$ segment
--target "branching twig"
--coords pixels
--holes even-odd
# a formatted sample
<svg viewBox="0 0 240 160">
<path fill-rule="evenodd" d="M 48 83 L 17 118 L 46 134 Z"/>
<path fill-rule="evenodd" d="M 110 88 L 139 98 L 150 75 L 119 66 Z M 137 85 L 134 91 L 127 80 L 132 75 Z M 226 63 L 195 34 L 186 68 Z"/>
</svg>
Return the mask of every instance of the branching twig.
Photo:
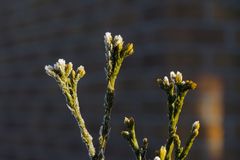
<svg viewBox="0 0 240 160">
<path fill-rule="evenodd" d="M 170 74 L 170 82 L 168 78 L 165 75 L 164 79 L 158 79 L 157 81 L 161 88 L 167 93 L 168 97 L 168 103 L 169 115 L 168 113 L 169 119 L 169 126 L 168 135 L 169 135 L 166 146 L 167 153 L 165 159 L 166 160 L 171 160 L 172 156 L 172 152 L 174 148 L 174 143 L 175 141 L 176 149 L 176 153 L 175 157 L 179 157 L 178 156 L 181 152 L 181 145 L 179 137 L 176 132 L 177 132 L 177 126 L 179 119 L 180 113 L 181 113 L 185 97 L 189 90 L 197 88 L 196 87 L 196 83 L 186 80 L 188 81 L 183 81 L 182 76 L 183 75 L 179 72 L 176 73 L 172 72 Z"/>
<path fill-rule="evenodd" d="M 183 149 L 182 153 L 181 154 L 178 159 L 181 160 L 185 160 L 192 146 L 195 139 L 198 135 L 199 133 L 200 125 L 199 121 L 198 121 L 194 122 L 194 123 L 192 127 L 191 133 L 184 148 Z"/>
<path fill-rule="evenodd" d="M 137 160 L 144 160 L 146 159 L 146 155 L 148 144 L 147 138 L 145 138 L 143 139 L 143 143 L 142 147 L 139 147 L 138 141 L 136 135 L 135 126 L 135 122 L 133 118 L 132 117 L 130 118 L 125 117 L 124 122 L 125 125 L 127 129 L 126 131 L 122 131 L 121 133 L 123 137 L 127 140 L 132 149 L 135 154 Z"/>
<path fill-rule="evenodd" d="M 111 115 L 113 104 L 114 93 L 115 87 L 115 82 L 119 73 L 122 64 L 124 59 L 128 56 L 132 55 L 133 53 L 133 44 L 128 44 L 124 46 L 123 45 L 124 43 L 122 37 L 119 35 L 115 36 L 113 40 L 111 33 L 107 32 L 104 37 L 105 47 L 106 51 L 105 56 L 106 54 L 106 68 L 105 68 L 107 79 L 107 88 L 104 100 L 104 109 L 105 107 L 104 115 L 101 127 L 100 128 L 99 135 L 100 133 L 99 140 L 99 151 L 98 158 L 99 160 L 103 160 L 105 159 L 104 155 L 108 139 L 110 132 L 110 125 Z"/>
<path fill-rule="evenodd" d="M 85 124 L 84 120 L 81 115 L 80 110 L 79 103 L 77 95 L 77 85 L 79 80 L 85 75 L 85 71 L 83 66 L 78 67 L 77 71 L 76 72 L 73 70 L 73 66 L 71 62 L 67 64 L 66 65 L 65 60 L 61 59 L 59 59 L 54 66 L 49 65 L 45 66 L 45 69 L 47 74 L 55 79 L 63 93 L 66 98 L 67 106 L 77 121 L 80 128 L 80 131 L 82 139 L 86 146 L 90 157 L 92 160 L 95 156 L 95 148 L 92 141 L 92 137 L 88 131 Z"/>
<path fill-rule="evenodd" d="M 111 33 L 107 32 L 104 37 L 106 62 L 106 66 L 105 70 L 106 72 L 107 86 L 104 101 L 104 114 L 102 123 L 99 132 L 99 147 L 97 153 L 94 146 L 92 137 L 88 131 L 80 111 L 79 103 L 77 93 L 77 85 L 79 80 L 86 74 L 83 66 L 78 67 L 76 71 L 74 71 L 72 63 L 66 64 L 64 59 L 60 59 L 53 66 L 49 65 L 45 66 L 46 73 L 55 79 L 65 97 L 66 97 L 67 106 L 77 121 L 80 129 L 81 137 L 87 148 L 89 156 L 91 160 L 105 160 L 105 153 L 106 147 L 109 137 L 111 127 L 110 126 L 111 115 L 113 104 L 115 89 L 115 83 L 121 68 L 123 62 L 125 58 L 133 54 L 133 45 L 132 43 L 125 45 L 121 36 L 119 35 L 112 37 Z M 165 146 L 162 146 L 157 152 L 154 160 L 171 160 L 173 151 L 175 146 L 175 160 L 185 160 L 192 146 L 195 139 L 199 133 L 200 124 L 198 120 L 193 124 L 191 133 L 186 143 L 185 147 L 181 147 L 181 141 L 179 136 L 177 133 L 177 126 L 182 109 L 184 101 L 188 91 L 196 88 L 196 83 L 189 81 L 183 81 L 182 73 L 178 72 L 176 73 L 172 72 L 170 74 L 170 80 L 166 76 L 162 79 L 158 79 L 157 81 L 160 86 L 168 95 L 168 115 L 169 119 L 168 128 L 168 138 Z M 136 135 L 136 127 L 134 119 L 132 118 L 125 118 L 124 123 L 126 127 L 126 130 L 121 132 L 122 136 L 127 140 L 135 155 L 137 160 L 147 160 L 146 156 L 148 145 L 147 137 L 143 139 L 143 143 L 140 147 Z"/>
</svg>

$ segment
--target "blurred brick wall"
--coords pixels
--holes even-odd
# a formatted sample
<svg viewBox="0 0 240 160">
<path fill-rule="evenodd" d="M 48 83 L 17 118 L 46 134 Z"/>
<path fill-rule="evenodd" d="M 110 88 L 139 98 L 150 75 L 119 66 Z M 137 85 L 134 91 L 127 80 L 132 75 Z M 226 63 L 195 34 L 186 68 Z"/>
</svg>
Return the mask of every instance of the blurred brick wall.
<svg viewBox="0 0 240 160">
<path fill-rule="evenodd" d="M 65 101 L 53 79 L 49 78 L 44 72 L 44 65 L 54 63 L 59 58 L 63 58 L 77 65 L 83 64 L 87 71 L 87 76 L 81 80 L 79 87 L 79 96 L 81 104 L 81 110 L 90 131 L 97 141 L 98 131 L 102 117 L 103 110 L 102 106 L 105 88 L 104 64 L 105 60 L 104 54 L 103 35 L 107 30 L 115 34 L 121 34 L 127 42 L 133 42 L 135 46 L 135 55 L 127 59 L 122 68 L 117 84 L 117 90 L 113 114 L 111 136 L 107 151 L 107 160 L 133 159 L 133 155 L 127 143 L 120 135 L 123 125 L 122 123 L 124 116 L 134 116 L 137 123 L 138 138 L 148 137 L 150 142 L 149 154 L 153 155 L 153 151 L 165 143 L 167 132 L 167 119 L 166 96 L 155 84 L 156 77 L 163 76 L 173 70 L 181 70 L 187 79 L 192 79 L 199 84 L 199 89 L 190 93 L 187 97 L 178 130 L 184 142 L 193 122 L 198 119 L 203 121 L 201 133 L 190 154 L 188 159 L 238 159 L 240 127 L 240 118 L 239 97 L 240 89 L 239 80 L 240 56 L 239 52 L 240 42 L 240 3 L 236 0 L 222 1 L 193 1 L 189 0 L 179 1 L 119 0 L 115 1 L 73 0 L 66 1 L 62 0 L 13 0 L 9 1 L 0 1 L 0 139 L 0 160 L 48 160 L 52 159 L 63 160 L 83 160 L 87 159 L 86 149 L 81 141 L 79 131 L 75 121 L 65 105 Z M 217 158 L 211 156 L 207 149 L 209 140 L 207 132 L 209 124 L 214 124 L 218 124 L 217 132 L 225 130 L 219 135 L 223 135 L 224 153 Z M 208 92 L 208 76 L 215 77 L 222 93 L 221 102 L 215 103 L 201 102 L 206 92 L 215 95 L 216 91 Z M 202 108 L 202 104 L 206 107 L 213 107 L 206 104 L 218 104 L 221 110 L 220 119 L 211 118 L 211 113 L 205 112 Z M 205 119 L 204 113 L 210 118 Z"/>
</svg>

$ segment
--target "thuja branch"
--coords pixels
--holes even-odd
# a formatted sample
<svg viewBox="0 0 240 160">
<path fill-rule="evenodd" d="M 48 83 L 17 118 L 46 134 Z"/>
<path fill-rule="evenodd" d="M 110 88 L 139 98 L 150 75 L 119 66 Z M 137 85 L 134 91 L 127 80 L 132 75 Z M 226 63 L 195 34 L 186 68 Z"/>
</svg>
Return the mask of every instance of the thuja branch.
<svg viewBox="0 0 240 160">
<path fill-rule="evenodd" d="M 133 44 L 129 44 L 125 45 L 124 44 L 122 37 L 119 35 L 112 37 L 111 33 L 107 32 L 104 37 L 105 48 L 106 52 L 105 54 L 106 58 L 106 68 L 105 68 L 107 83 L 107 87 L 105 96 L 104 101 L 104 109 L 105 107 L 104 115 L 101 127 L 100 128 L 99 135 L 100 133 L 99 140 L 99 150 L 98 159 L 101 160 L 105 159 L 104 155 L 106 147 L 110 132 L 110 125 L 111 115 L 113 104 L 114 95 L 115 87 L 115 82 L 117 78 L 122 64 L 125 58 L 133 54 Z"/>
<path fill-rule="evenodd" d="M 179 160 L 185 160 L 192 146 L 195 139 L 198 135 L 199 133 L 200 125 L 199 121 L 195 121 L 197 122 L 194 122 L 192 127 L 190 135 L 184 148 L 183 149 L 182 153 L 179 155 Z"/>
<path fill-rule="evenodd" d="M 64 59 L 59 59 L 53 66 L 49 65 L 45 66 L 46 73 L 55 79 L 63 93 L 66 98 L 67 104 L 68 107 L 74 116 L 77 121 L 80 128 L 81 136 L 83 141 L 86 145 L 89 153 L 90 159 L 95 160 L 105 160 L 105 152 L 106 146 L 110 132 L 110 125 L 111 115 L 113 104 L 115 86 L 115 82 L 117 78 L 122 64 L 125 58 L 133 54 L 133 44 L 131 43 L 125 45 L 121 36 L 119 35 L 112 37 L 111 33 L 107 32 L 104 37 L 104 40 L 106 52 L 105 54 L 106 58 L 106 68 L 105 68 L 107 79 L 107 87 L 104 102 L 104 108 L 105 108 L 102 125 L 101 125 L 99 133 L 100 134 L 99 139 L 99 149 L 97 154 L 95 148 L 92 141 L 92 137 L 88 131 L 86 127 L 85 123 L 80 111 L 79 103 L 77 95 L 77 85 L 79 80 L 85 75 L 85 71 L 83 66 L 78 67 L 77 71 L 73 71 L 73 66 L 71 62 L 66 64 Z"/>
<path fill-rule="evenodd" d="M 137 160 L 146 160 L 146 154 L 148 145 L 148 141 L 147 138 L 145 138 L 143 139 L 143 143 L 142 147 L 139 147 L 139 146 L 136 134 L 135 127 L 135 122 L 133 118 L 132 117 L 130 118 L 125 117 L 124 122 L 125 125 L 127 130 L 121 132 L 122 136 L 127 140 L 132 149 L 135 154 Z"/>
<path fill-rule="evenodd" d="M 183 155 L 187 155 L 187 154 L 191 147 L 193 141 L 197 135 L 192 137 L 189 143 L 190 145 L 186 145 L 189 147 L 185 147 L 185 149 L 182 148 L 180 139 L 177 133 L 177 126 L 179 119 L 180 113 L 181 113 L 185 97 L 190 89 L 191 90 L 192 90 L 196 88 L 196 83 L 193 82 L 188 80 L 187 81 L 183 81 L 183 77 L 181 73 L 179 72 L 176 73 L 172 72 L 170 74 L 170 82 L 169 80 L 166 76 L 162 79 L 157 79 L 157 81 L 161 88 L 167 93 L 168 97 L 168 107 L 169 111 L 168 115 L 169 119 L 168 134 L 168 139 L 166 145 L 166 155 L 165 160 L 171 160 L 172 154 L 174 147 L 174 143 L 175 145 L 175 159 L 182 159 Z"/>
<path fill-rule="evenodd" d="M 49 65 L 45 66 L 46 73 L 55 79 L 66 99 L 67 106 L 75 118 L 80 128 L 81 137 L 87 148 L 89 156 L 91 160 L 105 160 L 105 152 L 111 128 L 110 125 L 111 115 L 113 104 L 115 89 L 115 83 L 121 68 L 123 62 L 125 58 L 133 54 L 133 44 L 131 43 L 125 45 L 121 36 L 119 35 L 112 37 L 111 33 L 107 32 L 104 37 L 106 62 L 106 69 L 105 67 L 107 84 L 104 100 L 104 114 L 102 123 L 99 132 L 99 147 L 97 151 L 95 149 L 92 137 L 88 131 L 81 113 L 77 93 L 77 89 L 78 81 L 86 74 L 83 66 L 78 67 L 76 71 L 74 70 L 71 62 L 66 64 L 65 60 L 59 59 L 53 66 Z M 194 122 L 188 139 L 184 147 L 181 146 L 181 141 L 177 131 L 177 126 L 184 102 L 184 100 L 189 90 L 192 90 L 196 88 L 196 83 L 188 80 L 183 82 L 183 75 L 179 72 L 170 72 L 170 80 L 166 76 L 162 79 L 157 79 L 159 86 L 168 94 L 168 115 L 169 119 L 168 128 L 168 138 L 166 144 L 157 151 L 154 160 L 171 160 L 174 148 L 175 150 L 175 160 L 185 160 L 192 146 L 195 139 L 199 133 L 200 125 L 199 121 Z M 125 118 L 124 123 L 127 129 L 121 132 L 122 136 L 127 140 L 135 155 L 137 160 L 146 160 L 146 154 L 148 146 L 148 142 L 146 138 L 143 139 L 143 143 L 140 147 L 136 135 L 136 125 L 134 119 L 132 118 Z"/>
<path fill-rule="evenodd" d="M 96 153 L 95 152 L 95 148 L 92 141 L 92 137 L 89 133 L 86 127 L 84 120 L 81 115 L 78 98 L 77 95 L 77 85 L 79 80 L 85 75 L 85 71 L 83 66 L 78 67 L 76 72 L 73 70 L 73 66 L 71 62 L 67 64 L 66 65 L 65 60 L 61 59 L 59 59 L 53 66 L 49 65 L 45 66 L 45 69 L 47 74 L 55 79 L 59 86 L 66 99 L 67 105 L 67 106 L 77 121 L 78 124 L 80 128 L 80 131 L 82 139 L 86 146 L 88 150 L 89 155 L 91 159 L 94 159 Z"/>
</svg>

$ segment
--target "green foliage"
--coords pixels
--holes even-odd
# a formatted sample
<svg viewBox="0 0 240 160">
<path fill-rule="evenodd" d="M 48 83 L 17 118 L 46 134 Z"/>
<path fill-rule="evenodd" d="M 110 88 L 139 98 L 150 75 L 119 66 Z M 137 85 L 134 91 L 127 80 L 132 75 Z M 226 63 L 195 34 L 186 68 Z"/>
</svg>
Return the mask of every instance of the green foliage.
<svg viewBox="0 0 240 160">
<path fill-rule="evenodd" d="M 46 73 L 51 77 L 55 79 L 66 99 L 67 106 L 75 118 L 79 126 L 82 139 L 86 146 L 88 151 L 89 157 L 92 160 L 105 160 L 105 152 L 110 133 L 110 122 L 115 90 L 115 82 L 119 74 L 123 62 L 125 58 L 133 54 L 133 44 L 131 43 L 125 45 L 121 36 L 119 35 L 112 37 L 111 33 L 107 32 L 104 37 L 106 62 L 105 70 L 107 83 L 106 92 L 104 100 L 104 111 L 103 120 L 99 130 L 99 138 L 98 149 L 96 149 L 93 143 L 92 137 L 88 131 L 81 114 L 80 109 L 77 91 L 77 86 L 80 79 L 83 78 L 86 73 L 83 66 L 78 67 L 76 71 L 73 68 L 73 63 L 66 63 L 64 59 L 59 59 L 53 66 L 49 65 L 45 66 Z M 193 143 L 199 132 L 200 125 L 199 121 L 194 122 L 188 139 L 186 145 L 182 148 L 180 138 L 177 132 L 177 125 L 184 101 L 186 94 L 187 96 L 188 91 L 196 88 L 196 84 L 188 80 L 183 82 L 183 75 L 179 72 L 175 73 L 171 71 L 170 76 L 170 80 L 166 76 L 162 79 L 157 79 L 159 86 L 168 94 L 168 107 L 169 111 L 168 116 L 169 117 L 168 132 L 169 136 L 165 145 L 160 147 L 160 149 L 156 151 L 156 155 L 154 160 L 171 160 L 174 147 L 175 149 L 175 160 L 184 160 L 187 156 L 193 144 Z M 124 122 L 127 129 L 121 132 L 122 136 L 127 140 L 134 153 L 137 160 L 147 160 L 146 155 L 148 146 L 148 142 L 147 138 L 144 138 L 140 147 L 136 135 L 136 125 L 134 119 L 125 117 Z"/>
</svg>

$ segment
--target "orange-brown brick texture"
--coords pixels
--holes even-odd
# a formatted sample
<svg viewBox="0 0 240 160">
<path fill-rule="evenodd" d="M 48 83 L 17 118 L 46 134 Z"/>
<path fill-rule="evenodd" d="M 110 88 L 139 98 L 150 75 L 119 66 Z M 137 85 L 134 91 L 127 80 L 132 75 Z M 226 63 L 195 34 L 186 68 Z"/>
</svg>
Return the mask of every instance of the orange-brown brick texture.
<svg viewBox="0 0 240 160">
<path fill-rule="evenodd" d="M 45 74 L 44 65 L 56 62 L 58 58 L 63 58 L 77 65 L 85 65 L 87 76 L 81 80 L 79 86 L 79 95 L 82 113 L 88 127 L 93 136 L 96 144 L 98 137 L 98 130 L 103 116 L 103 99 L 106 85 L 104 69 L 105 61 L 104 53 L 103 36 L 107 30 L 115 34 L 121 34 L 126 42 L 133 42 L 135 46 L 135 54 L 125 60 L 116 85 L 116 96 L 113 110 L 111 135 L 106 154 L 107 160 L 126 160 L 135 159 L 126 141 L 120 136 L 120 132 L 123 128 L 123 116 L 134 116 L 137 123 L 137 132 L 140 142 L 143 137 L 149 137 L 149 158 L 153 160 L 153 154 L 156 149 L 165 144 L 167 136 L 167 118 L 166 95 L 156 86 L 155 79 L 159 76 L 167 75 L 171 70 L 183 72 L 184 76 L 197 82 L 199 86 L 196 91 L 191 91 L 187 97 L 178 128 L 179 133 L 184 143 L 194 121 L 199 120 L 203 122 L 200 134 L 190 153 L 188 159 L 200 160 L 204 159 L 217 160 L 229 159 L 238 160 L 240 148 L 240 71 L 240 4 L 238 0 L 219 1 L 203 0 L 185 0 L 181 1 L 173 0 L 160 1 L 140 0 L 98 0 L 1 0 L 0 6 L 0 160 L 88 160 L 86 149 L 81 140 L 78 126 L 66 106 L 64 98 L 54 81 Z M 223 147 L 216 152 L 218 156 L 214 155 L 209 146 L 217 147 L 223 143 Z"/>
</svg>

